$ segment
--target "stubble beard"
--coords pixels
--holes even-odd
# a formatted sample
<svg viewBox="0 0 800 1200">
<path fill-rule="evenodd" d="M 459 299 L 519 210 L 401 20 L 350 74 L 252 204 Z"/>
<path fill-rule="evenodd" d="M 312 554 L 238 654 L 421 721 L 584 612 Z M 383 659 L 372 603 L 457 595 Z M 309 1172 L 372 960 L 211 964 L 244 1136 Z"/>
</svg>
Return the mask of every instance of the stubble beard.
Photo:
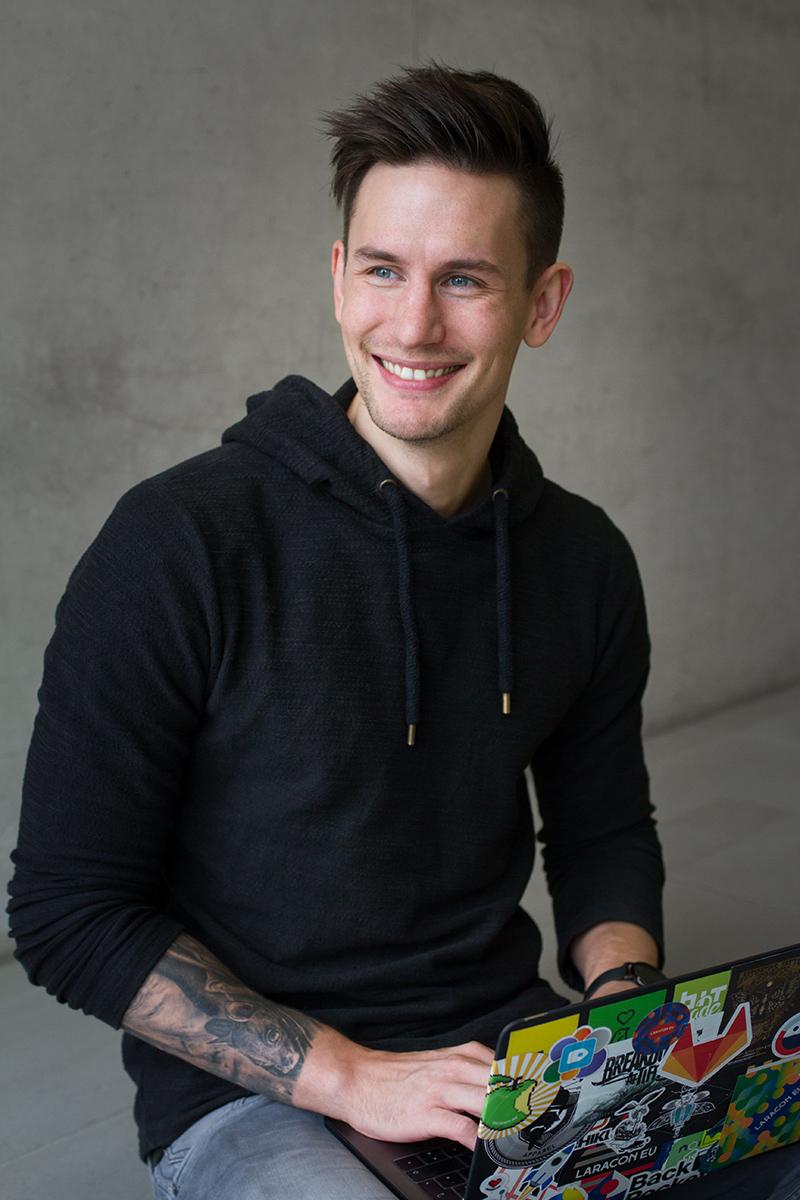
<svg viewBox="0 0 800 1200">
<path fill-rule="evenodd" d="M 456 433 L 465 420 L 464 410 L 468 405 L 466 396 L 461 396 L 456 406 L 441 414 L 439 421 L 429 421 L 427 428 L 421 431 L 413 431 L 400 427 L 381 412 L 381 403 L 377 398 L 371 384 L 366 366 L 358 371 L 354 371 L 354 378 L 362 401 L 373 424 L 384 433 L 398 440 L 411 444 L 423 444 L 433 442 Z"/>
</svg>

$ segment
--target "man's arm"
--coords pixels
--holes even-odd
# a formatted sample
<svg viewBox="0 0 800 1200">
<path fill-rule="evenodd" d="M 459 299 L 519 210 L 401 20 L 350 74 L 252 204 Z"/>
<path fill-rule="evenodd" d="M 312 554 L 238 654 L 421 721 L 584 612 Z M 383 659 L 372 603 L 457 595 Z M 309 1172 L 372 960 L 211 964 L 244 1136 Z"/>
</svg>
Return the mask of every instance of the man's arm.
<svg viewBox="0 0 800 1200">
<path fill-rule="evenodd" d="M 278 1005 L 250 990 L 193 937 L 182 933 L 154 967 L 125 1013 L 122 1024 L 126 1030 L 154 1046 L 255 1093 L 345 1121 L 364 1134 L 385 1140 L 411 1141 L 440 1136 L 474 1147 L 488 1069 L 494 1056 L 489 1048 L 475 1042 L 439 1050 L 401 1054 L 367 1049 L 320 1022 L 293 1009 Z"/>
<path fill-rule="evenodd" d="M 658 947 L 652 936 L 640 926 L 628 922 L 610 921 L 596 925 L 574 939 L 570 947 L 571 957 L 587 989 L 597 977 L 606 971 L 620 966 L 626 962 L 646 962 L 655 967 L 659 961 Z M 602 985 L 593 994 L 592 999 L 617 992 L 635 988 L 637 984 L 620 981 L 613 981 Z"/>
<path fill-rule="evenodd" d="M 649 668 L 649 641 L 642 590 L 633 554 L 621 534 L 615 531 L 605 588 L 598 597 L 595 663 L 585 687 L 550 738 L 539 748 L 532 765 L 543 826 L 538 835 L 544 847 L 543 859 L 553 903 L 559 946 L 559 969 L 568 985 L 582 991 L 603 971 L 630 961 L 647 961 L 660 966 L 662 934 L 661 903 L 663 864 L 652 815 L 641 734 L 642 714 L 641 703 Z M 607 985 L 594 994 L 606 994 Z"/>
</svg>

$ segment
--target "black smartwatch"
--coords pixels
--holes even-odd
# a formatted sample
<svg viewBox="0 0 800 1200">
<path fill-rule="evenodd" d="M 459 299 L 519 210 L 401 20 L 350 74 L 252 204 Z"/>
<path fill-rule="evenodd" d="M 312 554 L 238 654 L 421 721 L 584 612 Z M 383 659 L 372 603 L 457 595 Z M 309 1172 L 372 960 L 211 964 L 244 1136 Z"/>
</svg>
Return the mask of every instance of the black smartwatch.
<svg viewBox="0 0 800 1200">
<path fill-rule="evenodd" d="M 642 962 L 627 962 L 617 967 L 606 971 L 595 978 L 589 987 L 584 993 L 584 1000 L 588 1000 L 600 986 L 613 981 L 630 982 L 642 987 L 664 980 L 666 977 L 660 970 L 648 963 Z"/>
</svg>

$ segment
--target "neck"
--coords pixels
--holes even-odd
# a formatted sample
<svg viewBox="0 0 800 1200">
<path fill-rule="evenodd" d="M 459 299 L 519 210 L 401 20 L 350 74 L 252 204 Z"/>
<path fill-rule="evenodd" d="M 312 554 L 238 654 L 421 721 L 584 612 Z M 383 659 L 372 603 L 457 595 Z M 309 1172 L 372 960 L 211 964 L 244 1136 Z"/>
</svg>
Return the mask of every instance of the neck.
<svg viewBox="0 0 800 1200">
<path fill-rule="evenodd" d="M 372 421 L 358 392 L 349 405 L 347 415 L 358 434 L 371 445 L 393 476 L 441 516 L 447 518 L 478 503 L 490 493 L 491 471 L 488 455 L 496 428 L 478 429 L 465 436 L 442 437 L 428 442 L 406 442 L 385 433 Z"/>
</svg>

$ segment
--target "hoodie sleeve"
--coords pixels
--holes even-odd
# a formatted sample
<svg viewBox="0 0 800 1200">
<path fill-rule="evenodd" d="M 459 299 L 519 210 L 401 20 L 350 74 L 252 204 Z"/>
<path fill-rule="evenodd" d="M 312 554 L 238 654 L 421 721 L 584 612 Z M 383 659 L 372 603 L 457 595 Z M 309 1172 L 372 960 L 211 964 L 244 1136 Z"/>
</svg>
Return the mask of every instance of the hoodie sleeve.
<svg viewBox="0 0 800 1200">
<path fill-rule="evenodd" d="M 191 749 L 192 736 L 201 717 L 209 676 L 211 580 L 193 524 L 162 486 L 152 480 L 133 489 L 120 502 L 72 574 L 56 614 L 56 629 L 46 651 L 37 715 L 24 778 L 22 813 L 8 908 L 15 953 L 31 979 L 63 1002 L 99 1017 L 116 1028 L 146 976 L 182 928 L 160 910 L 161 871 Z"/>
<path fill-rule="evenodd" d="M 531 763 L 542 824 L 537 837 L 543 845 L 543 861 L 554 909 L 560 974 L 569 987 L 582 991 L 582 981 L 569 955 L 570 942 L 578 935 L 603 921 L 628 921 L 644 927 L 654 938 L 663 959 L 661 896 L 664 875 L 661 852 L 649 799 L 649 782 L 643 756 L 641 704 L 649 669 L 649 642 L 643 594 L 634 555 L 622 535 L 616 531 L 618 542 L 598 606 L 595 664 L 587 685 L 553 735 L 542 745 Z"/>
</svg>

